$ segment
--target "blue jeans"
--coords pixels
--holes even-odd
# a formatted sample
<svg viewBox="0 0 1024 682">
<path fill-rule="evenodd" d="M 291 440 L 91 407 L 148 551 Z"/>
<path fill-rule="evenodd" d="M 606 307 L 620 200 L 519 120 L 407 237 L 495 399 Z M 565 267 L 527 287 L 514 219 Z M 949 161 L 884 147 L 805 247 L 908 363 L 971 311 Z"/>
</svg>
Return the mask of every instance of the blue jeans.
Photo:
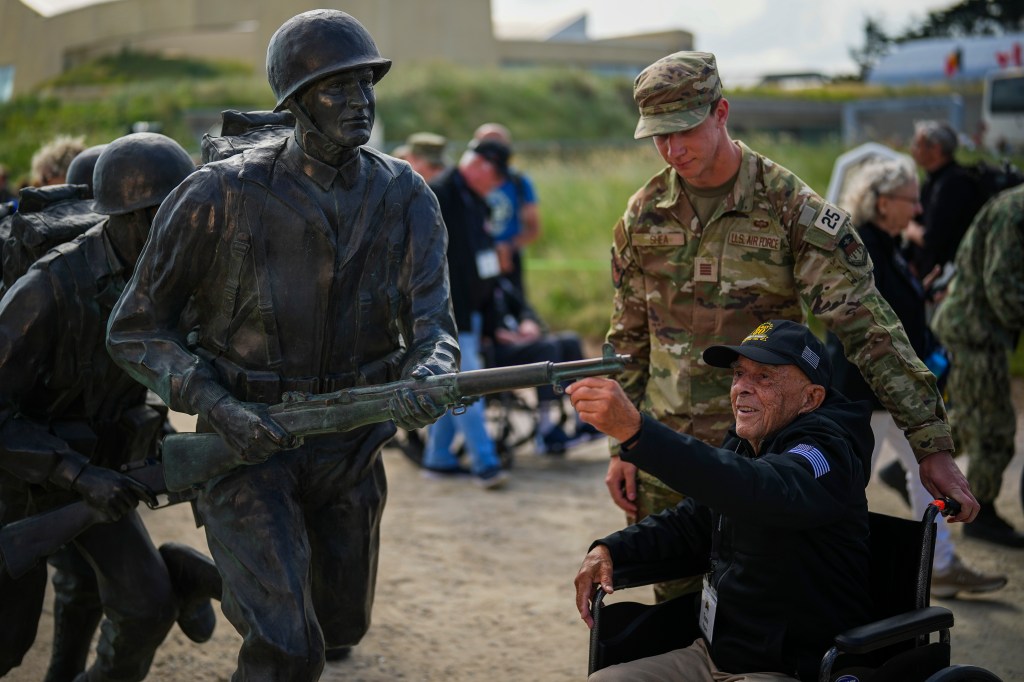
<svg viewBox="0 0 1024 682">
<path fill-rule="evenodd" d="M 425 467 L 435 469 L 452 469 L 458 466 L 457 458 L 450 448 L 457 432 L 462 434 L 472 461 L 472 473 L 478 474 L 491 469 L 499 468 L 500 464 L 494 443 L 486 429 L 484 400 L 480 399 L 468 406 L 462 414 L 454 415 L 450 410 L 429 428 L 423 463 Z M 466 371 L 482 368 L 479 357 L 479 325 L 474 318 L 474 332 L 459 332 L 458 338 L 462 356 L 461 370 Z"/>
</svg>

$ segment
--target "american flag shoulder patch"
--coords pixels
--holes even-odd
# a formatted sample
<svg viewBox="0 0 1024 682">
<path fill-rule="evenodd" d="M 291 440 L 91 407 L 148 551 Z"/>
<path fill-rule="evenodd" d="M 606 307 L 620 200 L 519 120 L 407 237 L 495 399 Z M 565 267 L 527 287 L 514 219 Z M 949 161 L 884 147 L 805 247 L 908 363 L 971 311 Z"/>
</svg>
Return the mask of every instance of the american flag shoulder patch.
<svg viewBox="0 0 1024 682">
<path fill-rule="evenodd" d="M 809 461 L 813 469 L 815 478 L 818 478 L 831 471 L 827 460 L 820 450 L 813 446 L 808 444 L 801 444 L 791 448 L 788 452 L 802 456 Z"/>
</svg>

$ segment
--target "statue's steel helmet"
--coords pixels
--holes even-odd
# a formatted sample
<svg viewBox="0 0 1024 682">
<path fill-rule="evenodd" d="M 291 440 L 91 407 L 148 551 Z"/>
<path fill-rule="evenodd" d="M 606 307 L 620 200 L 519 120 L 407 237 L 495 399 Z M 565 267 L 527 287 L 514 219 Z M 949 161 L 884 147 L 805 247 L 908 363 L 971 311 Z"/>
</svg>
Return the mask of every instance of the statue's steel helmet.
<svg viewBox="0 0 1024 682">
<path fill-rule="evenodd" d="M 284 109 L 289 99 L 317 80 L 341 72 L 363 67 L 372 68 L 374 76 L 373 83 L 378 82 L 390 69 L 391 61 L 381 57 L 373 38 L 360 22 L 345 12 L 327 9 L 316 9 L 299 14 L 286 21 L 272 36 L 268 46 L 267 59 L 268 80 L 277 100 L 275 111 Z"/>
<path fill-rule="evenodd" d="M 187 152 L 173 139 L 158 133 L 132 133 L 109 143 L 97 159 L 93 175 L 94 211 L 108 215 L 120 215 L 160 204 L 181 181 L 195 170 L 195 164 Z"/>
<path fill-rule="evenodd" d="M 90 147 L 79 153 L 71 162 L 68 167 L 65 178 L 68 184 L 83 184 L 88 186 L 92 191 L 93 183 L 93 172 L 97 161 L 102 151 L 106 148 L 107 144 L 102 144 Z"/>
</svg>

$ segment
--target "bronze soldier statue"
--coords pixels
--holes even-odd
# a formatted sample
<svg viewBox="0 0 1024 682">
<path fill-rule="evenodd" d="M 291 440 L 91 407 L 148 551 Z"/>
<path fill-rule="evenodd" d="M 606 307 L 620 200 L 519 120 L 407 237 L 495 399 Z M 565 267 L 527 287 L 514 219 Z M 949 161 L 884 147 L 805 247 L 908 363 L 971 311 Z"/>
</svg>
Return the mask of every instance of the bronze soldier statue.
<svg viewBox="0 0 1024 682">
<path fill-rule="evenodd" d="M 434 195 L 408 165 L 367 147 L 375 111 L 374 86 L 391 68 L 364 27 L 350 15 L 336 10 L 312 10 L 287 20 L 268 45 L 268 77 L 280 110 L 287 109 L 296 117 L 294 133 L 202 167 L 172 192 L 156 217 L 151 238 L 111 319 L 107 345 L 116 362 L 160 395 L 172 409 L 199 416 L 197 431 L 215 432 L 249 464 L 206 482 L 198 491 L 197 509 L 224 584 L 223 612 L 244 637 L 234 680 L 316 680 L 326 659 L 344 658 L 369 628 L 386 483 L 379 450 L 396 430 L 391 420 L 342 433 L 307 437 L 301 447 L 268 415 L 268 404 L 280 402 L 284 391 L 317 393 L 456 370 L 459 354 L 449 300 L 445 230 Z M 389 408 L 397 425 L 412 429 L 434 422 L 444 408 L 405 391 L 396 396 Z"/>
<path fill-rule="evenodd" d="M 141 133 L 113 141 L 95 162 L 95 210 L 107 217 L 81 236 L 48 252 L 11 286 L 0 302 L 0 525 L 84 499 L 106 522 L 93 525 L 75 538 L 73 559 L 80 553 L 89 565 L 76 561 L 59 564 L 58 596 L 67 596 L 83 621 L 75 623 L 61 615 L 61 600 L 54 609 L 62 625 L 55 634 L 55 658 L 84 665 L 89 641 L 80 637 L 96 626 L 88 604 L 95 579 L 105 620 L 93 665 L 76 679 L 101 680 L 143 680 L 157 648 L 179 614 L 180 601 L 164 557 L 175 565 L 175 578 L 181 578 L 180 558 L 186 547 L 158 553 L 133 507 L 151 493 L 117 470 L 122 464 L 152 455 L 166 416 L 146 403 L 147 391 L 112 362 L 104 347 L 106 322 L 144 244 L 156 208 L 173 187 L 195 169 L 190 157 L 175 141 L 161 135 Z M 46 566 L 41 561 L 19 579 L 0 573 L 0 621 L 6 624 L 0 637 L 0 676 L 19 662 L 34 638 L 46 580 Z M 73 672 L 51 668 L 47 679 L 64 679 Z M 212 613 L 207 601 L 202 617 L 209 631 Z M 59 651 L 70 644 L 73 637 L 75 653 Z"/>
</svg>

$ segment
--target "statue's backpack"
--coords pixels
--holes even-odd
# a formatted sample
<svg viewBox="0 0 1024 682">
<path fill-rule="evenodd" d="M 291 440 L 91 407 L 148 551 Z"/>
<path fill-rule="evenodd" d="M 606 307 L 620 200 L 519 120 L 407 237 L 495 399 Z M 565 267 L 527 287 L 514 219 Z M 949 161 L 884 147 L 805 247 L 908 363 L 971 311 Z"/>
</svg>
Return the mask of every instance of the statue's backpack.
<svg viewBox="0 0 1024 682">
<path fill-rule="evenodd" d="M 90 187 L 86 185 L 63 184 L 40 187 L 30 187 L 21 189 L 17 212 L 5 218 L 0 226 L 0 247 L 2 254 L 0 261 L 4 289 L 8 288 L 37 260 L 53 247 L 72 240 L 106 218 L 94 211 Z"/>
<path fill-rule="evenodd" d="M 228 158 L 263 143 L 276 141 L 290 134 L 295 128 L 295 117 L 288 111 L 276 112 L 264 111 L 242 112 L 235 110 L 222 111 L 220 134 L 206 133 L 201 140 L 201 160 L 205 163 Z"/>
</svg>

